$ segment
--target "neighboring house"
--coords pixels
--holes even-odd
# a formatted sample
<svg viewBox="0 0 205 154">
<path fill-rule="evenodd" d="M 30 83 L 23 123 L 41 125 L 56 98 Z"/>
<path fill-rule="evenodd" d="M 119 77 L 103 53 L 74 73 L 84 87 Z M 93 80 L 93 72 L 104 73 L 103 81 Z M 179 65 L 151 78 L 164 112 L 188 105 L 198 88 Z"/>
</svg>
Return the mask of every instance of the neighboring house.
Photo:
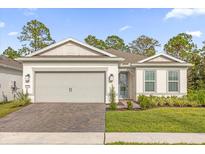
<svg viewBox="0 0 205 154">
<path fill-rule="evenodd" d="M 23 62 L 23 90 L 28 93 L 33 102 L 56 102 L 79 103 L 83 102 L 92 103 L 103 103 L 101 102 L 109 103 L 109 94 L 111 86 L 113 85 L 117 93 L 116 100 L 123 99 L 131 99 L 136 100 L 137 95 L 148 95 L 171 96 L 171 95 L 178 96 L 186 95 L 187 91 L 187 69 L 190 64 L 165 54 L 156 55 L 148 58 L 140 55 L 113 50 L 104 51 L 70 38 L 54 44 L 33 53 L 23 58 L 18 58 L 19 61 Z"/>
<path fill-rule="evenodd" d="M 22 90 L 22 64 L 17 61 L 10 59 L 4 56 L 0 56 L 0 102 L 5 101 L 13 100 L 16 96 L 16 92 L 17 92 L 20 90 Z"/>
</svg>

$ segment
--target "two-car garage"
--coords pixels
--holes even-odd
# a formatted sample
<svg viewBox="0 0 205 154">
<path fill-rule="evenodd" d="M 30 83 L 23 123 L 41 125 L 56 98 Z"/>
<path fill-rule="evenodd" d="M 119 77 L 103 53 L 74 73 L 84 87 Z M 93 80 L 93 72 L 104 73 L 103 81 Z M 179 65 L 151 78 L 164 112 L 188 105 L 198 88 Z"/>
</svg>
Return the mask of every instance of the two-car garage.
<svg viewBox="0 0 205 154">
<path fill-rule="evenodd" d="M 32 53 L 24 57 L 17 59 L 23 63 L 23 91 L 29 95 L 29 97 L 33 103 L 101 103 L 109 103 L 109 96 L 110 88 L 113 87 L 118 91 L 118 69 L 120 61 L 125 60 L 115 55 L 70 38 L 51 45 L 40 50 Z M 116 101 L 118 101 L 118 96 L 116 92 Z"/>
<path fill-rule="evenodd" d="M 72 103 L 104 103 L 105 101 L 105 72 L 35 72 L 35 102 L 43 103 L 44 102 L 49 103 L 47 102 Z"/>
</svg>

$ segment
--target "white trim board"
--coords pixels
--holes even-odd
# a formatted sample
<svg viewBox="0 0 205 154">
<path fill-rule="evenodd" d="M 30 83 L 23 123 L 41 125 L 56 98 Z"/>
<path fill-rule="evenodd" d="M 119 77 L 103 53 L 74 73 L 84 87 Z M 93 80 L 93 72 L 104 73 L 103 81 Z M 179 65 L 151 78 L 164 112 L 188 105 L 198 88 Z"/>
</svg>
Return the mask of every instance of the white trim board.
<svg viewBox="0 0 205 154">
<path fill-rule="evenodd" d="M 187 63 L 185 61 L 181 60 L 170 55 L 163 53 L 159 53 L 161 54 L 157 54 L 142 60 L 137 63 L 143 63 L 155 58 L 162 56 L 166 57 L 167 58 L 175 61 L 181 63 Z"/>
<path fill-rule="evenodd" d="M 125 59 L 116 57 L 96 58 L 76 58 L 64 57 L 60 58 L 56 57 L 25 57 L 21 58 L 17 58 L 16 60 L 21 61 L 39 61 L 37 62 L 44 61 L 59 61 L 72 62 L 87 61 L 94 62 L 101 61 L 116 62 L 122 61 Z"/>
</svg>

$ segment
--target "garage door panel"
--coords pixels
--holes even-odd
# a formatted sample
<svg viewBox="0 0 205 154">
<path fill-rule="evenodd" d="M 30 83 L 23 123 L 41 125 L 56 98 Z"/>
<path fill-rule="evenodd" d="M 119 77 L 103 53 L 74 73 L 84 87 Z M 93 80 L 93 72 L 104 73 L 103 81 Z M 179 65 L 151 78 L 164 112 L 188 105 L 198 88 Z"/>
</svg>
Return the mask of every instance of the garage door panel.
<svg viewBox="0 0 205 154">
<path fill-rule="evenodd" d="M 67 73 L 69 72 L 61 73 L 43 73 L 37 72 L 36 75 L 36 92 L 35 96 L 36 98 L 36 102 L 73 102 L 71 103 L 78 102 L 101 103 L 104 102 L 104 91 L 105 87 L 104 82 L 105 78 L 103 72 L 93 73 Z"/>
</svg>

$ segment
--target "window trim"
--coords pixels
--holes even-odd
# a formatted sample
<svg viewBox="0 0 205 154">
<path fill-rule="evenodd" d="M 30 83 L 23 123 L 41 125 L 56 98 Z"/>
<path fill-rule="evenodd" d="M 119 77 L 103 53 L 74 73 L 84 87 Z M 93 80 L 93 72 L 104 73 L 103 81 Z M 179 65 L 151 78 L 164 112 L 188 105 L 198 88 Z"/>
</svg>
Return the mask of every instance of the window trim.
<svg viewBox="0 0 205 154">
<path fill-rule="evenodd" d="M 167 92 L 170 93 L 180 93 L 180 70 L 167 70 Z M 171 72 L 171 71 L 179 73 L 178 74 L 178 80 L 171 80 L 170 82 L 169 78 L 169 72 Z M 169 82 L 176 83 L 177 81 L 178 85 L 178 90 L 176 91 L 169 91 L 169 83 L 171 83 Z"/>
<path fill-rule="evenodd" d="M 156 93 L 157 77 L 157 73 L 156 70 L 146 69 L 145 71 L 144 69 L 143 78 L 143 92 L 146 93 L 150 94 L 155 93 Z M 145 88 L 145 82 L 154 82 L 150 80 L 146 81 L 145 79 L 145 75 L 147 71 L 153 71 L 155 75 L 154 87 L 154 91 L 146 91 Z"/>
</svg>

